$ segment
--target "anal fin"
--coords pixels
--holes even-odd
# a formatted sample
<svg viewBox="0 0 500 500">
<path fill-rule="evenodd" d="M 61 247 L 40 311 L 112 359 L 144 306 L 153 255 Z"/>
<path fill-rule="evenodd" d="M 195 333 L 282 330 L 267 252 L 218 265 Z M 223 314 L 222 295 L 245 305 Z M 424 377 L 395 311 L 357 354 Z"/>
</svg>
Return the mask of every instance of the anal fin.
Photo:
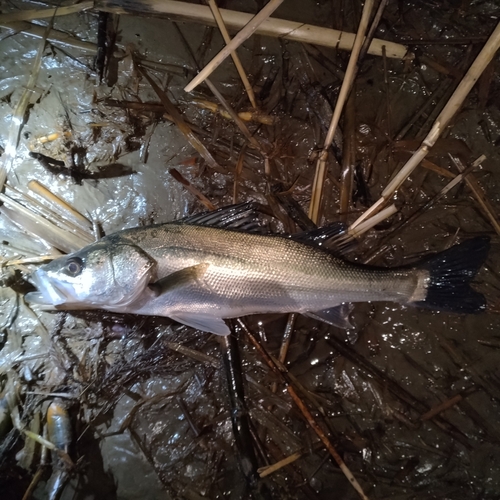
<svg viewBox="0 0 500 500">
<path fill-rule="evenodd" d="M 223 319 L 207 315 L 199 314 L 194 314 L 190 315 L 186 313 L 179 313 L 181 314 L 169 315 L 170 318 L 178 322 L 199 330 L 219 335 L 225 336 L 231 333 L 229 328 Z"/>
<path fill-rule="evenodd" d="M 353 326 L 350 321 L 349 316 L 352 310 L 353 306 L 351 303 L 344 303 L 334 307 L 325 310 L 309 312 L 304 314 L 314 319 L 319 320 L 336 327 L 344 329 L 352 328 Z"/>
</svg>

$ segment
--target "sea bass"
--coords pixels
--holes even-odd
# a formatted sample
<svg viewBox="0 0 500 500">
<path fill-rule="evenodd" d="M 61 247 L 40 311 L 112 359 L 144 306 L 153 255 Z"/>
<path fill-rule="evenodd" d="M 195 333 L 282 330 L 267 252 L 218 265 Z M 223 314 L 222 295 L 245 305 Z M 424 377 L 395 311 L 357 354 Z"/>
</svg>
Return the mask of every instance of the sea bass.
<svg viewBox="0 0 500 500">
<path fill-rule="evenodd" d="M 347 327 L 349 323 L 342 304 L 366 301 L 390 301 L 466 313 L 482 311 L 486 305 L 484 296 L 468 286 L 486 258 L 489 250 L 489 237 L 474 238 L 428 258 L 416 265 L 393 268 L 378 268 L 351 263 L 333 252 L 324 249 L 322 243 L 339 231 L 333 226 L 291 236 L 257 234 L 253 232 L 253 205 L 243 204 L 169 223 L 122 230 L 69 255 L 61 257 L 41 267 L 32 274 L 32 280 L 39 291 L 26 294 L 27 301 L 61 309 L 103 309 L 115 312 L 164 316 L 203 331 L 224 335 L 231 333 L 223 319 L 261 313 L 303 313 L 337 326 Z"/>
</svg>

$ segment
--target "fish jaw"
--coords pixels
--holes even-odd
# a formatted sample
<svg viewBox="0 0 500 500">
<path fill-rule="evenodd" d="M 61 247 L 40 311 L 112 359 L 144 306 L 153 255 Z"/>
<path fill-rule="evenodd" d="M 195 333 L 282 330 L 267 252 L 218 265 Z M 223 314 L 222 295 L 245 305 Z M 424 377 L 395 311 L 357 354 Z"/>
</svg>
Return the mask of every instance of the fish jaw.
<svg viewBox="0 0 500 500">
<path fill-rule="evenodd" d="M 26 295 L 27 302 L 48 306 L 56 306 L 64 304 L 68 301 L 68 296 L 63 287 L 58 287 L 56 283 L 53 281 L 45 270 L 40 268 L 33 273 L 30 277 L 32 282 L 37 288 L 39 292 L 31 292 Z"/>
</svg>

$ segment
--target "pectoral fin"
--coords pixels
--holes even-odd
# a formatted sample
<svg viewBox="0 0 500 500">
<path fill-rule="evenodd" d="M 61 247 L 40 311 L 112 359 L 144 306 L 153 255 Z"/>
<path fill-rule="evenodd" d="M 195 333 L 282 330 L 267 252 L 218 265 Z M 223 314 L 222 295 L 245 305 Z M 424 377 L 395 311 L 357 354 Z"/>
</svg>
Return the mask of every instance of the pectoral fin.
<svg viewBox="0 0 500 500">
<path fill-rule="evenodd" d="M 353 326 L 349 319 L 349 315 L 353 308 L 352 304 L 348 303 L 343 303 L 341 305 L 324 310 L 304 313 L 309 317 L 325 322 L 329 324 L 343 329 L 352 328 Z"/>
<path fill-rule="evenodd" d="M 156 298 L 163 294 L 182 287 L 198 282 L 202 279 L 209 266 L 209 263 L 203 263 L 179 270 L 164 277 L 155 282 L 148 285 L 148 287 L 154 294 Z"/>
<path fill-rule="evenodd" d="M 169 317 L 174 320 L 196 329 L 215 334 L 225 336 L 230 334 L 230 329 L 221 318 L 200 314 L 187 315 L 185 312 L 184 314 L 180 314 L 170 315 Z"/>
</svg>

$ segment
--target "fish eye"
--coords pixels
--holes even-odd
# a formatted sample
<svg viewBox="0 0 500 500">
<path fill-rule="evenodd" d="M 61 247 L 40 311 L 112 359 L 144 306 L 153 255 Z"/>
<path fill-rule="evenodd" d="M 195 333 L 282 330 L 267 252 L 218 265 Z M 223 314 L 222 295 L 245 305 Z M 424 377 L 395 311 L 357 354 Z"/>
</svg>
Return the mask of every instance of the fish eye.
<svg viewBox="0 0 500 500">
<path fill-rule="evenodd" d="M 84 266 L 83 263 L 82 259 L 78 257 L 74 257 L 70 259 L 69 259 L 65 267 L 66 270 L 69 275 L 74 276 L 78 276 L 82 271 Z"/>
</svg>

